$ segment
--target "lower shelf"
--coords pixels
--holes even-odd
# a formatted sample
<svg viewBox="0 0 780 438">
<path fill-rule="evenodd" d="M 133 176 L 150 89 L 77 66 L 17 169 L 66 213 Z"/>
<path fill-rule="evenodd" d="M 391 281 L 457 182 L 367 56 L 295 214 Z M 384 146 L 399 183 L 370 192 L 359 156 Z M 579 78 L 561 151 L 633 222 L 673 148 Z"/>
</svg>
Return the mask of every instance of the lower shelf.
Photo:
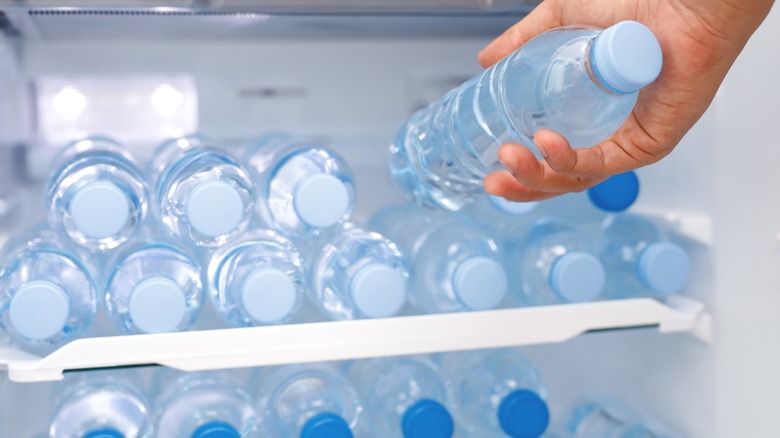
<svg viewBox="0 0 780 438">
<path fill-rule="evenodd" d="M 706 342 L 710 342 L 712 320 L 702 303 L 686 297 L 674 296 L 664 302 L 648 299 L 636 299 L 466 313 L 402 317 L 389 319 L 331 322 L 238 329 L 211 330 L 164 334 L 90 338 L 76 340 L 41 358 L 10 347 L 0 347 L 0 367 L 7 369 L 9 380 L 20 382 L 35 382 L 59 380 L 65 371 L 140 365 L 161 365 L 188 371 L 341 360 L 564 342 L 584 333 L 606 330 L 657 327 L 661 333 L 687 332 Z"/>
</svg>

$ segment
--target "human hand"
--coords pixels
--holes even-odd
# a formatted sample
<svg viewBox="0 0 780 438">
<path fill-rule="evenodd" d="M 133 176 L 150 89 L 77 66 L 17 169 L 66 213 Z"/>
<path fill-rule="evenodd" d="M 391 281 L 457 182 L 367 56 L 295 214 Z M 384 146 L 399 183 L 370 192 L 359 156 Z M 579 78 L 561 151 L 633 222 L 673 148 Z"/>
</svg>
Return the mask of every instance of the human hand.
<svg viewBox="0 0 780 438">
<path fill-rule="evenodd" d="M 499 159 L 508 170 L 493 172 L 485 178 L 484 187 L 487 192 L 514 201 L 529 201 L 546 199 L 565 193 L 582 191 L 613 175 L 654 163 L 669 154 L 709 106 L 726 74 L 748 40 L 772 7 L 772 0 L 545 0 L 526 17 L 487 46 L 478 56 L 479 61 L 486 69 L 540 33 L 560 26 L 582 24 L 606 28 L 623 20 L 634 20 L 644 24 L 656 35 L 663 52 L 663 68 L 657 80 L 640 91 L 635 107 L 625 123 L 609 138 L 591 148 L 572 149 L 565 137 L 548 130 L 539 130 L 534 137 L 534 144 L 546 159 L 539 161 L 527 147 L 511 143 L 503 145 L 499 151 Z"/>
</svg>

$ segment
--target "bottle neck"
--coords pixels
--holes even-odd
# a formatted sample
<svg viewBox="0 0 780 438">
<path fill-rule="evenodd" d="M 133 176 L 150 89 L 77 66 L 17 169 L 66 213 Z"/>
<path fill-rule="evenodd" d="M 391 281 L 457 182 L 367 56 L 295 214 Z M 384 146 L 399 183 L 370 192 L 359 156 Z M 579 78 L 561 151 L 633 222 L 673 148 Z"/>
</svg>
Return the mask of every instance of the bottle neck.
<svg viewBox="0 0 780 438">
<path fill-rule="evenodd" d="M 619 96 L 631 93 L 622 93 L 609 86 L 603 79 L 599 73 L 594 59 L 595 46 L 598 36 L 590 41 L 587 48 L 587 55 L 585 58 L 585 69 L 592 82 L 601 90 L 610 95 L 614 95 Z"/>
</svg>

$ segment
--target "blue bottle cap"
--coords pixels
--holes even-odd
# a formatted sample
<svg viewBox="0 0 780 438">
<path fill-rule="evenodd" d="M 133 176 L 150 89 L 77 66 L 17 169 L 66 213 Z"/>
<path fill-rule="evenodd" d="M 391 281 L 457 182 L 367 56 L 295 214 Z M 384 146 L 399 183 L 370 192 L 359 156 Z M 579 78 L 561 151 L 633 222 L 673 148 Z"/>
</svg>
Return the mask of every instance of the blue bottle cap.
<svg viewBox="0 0 780 438">
<path fill-rule="evenodd" d="M 227 423 L 220 421 L 212 421 L 198 427 L 192 434 L 191 438 L 241 438 L 241 436 L 233 426 Z"/>
<path fill-rule="evenodd" d="M 453 279 L 455 292 L 460 300 L 471 310 L 487 310 L 496 307 L 505 297 L 508 285 L 507 275 L 502 265 L 493 259 L 485 257 L 472 257 L 460 263 L 457 268 Z"/>
<path fill-rule="evenodd" d="M 397 271 L 390 266 L 379 263 L 372 263 L 361 268 L 355 273 L 350 285 L 351 294 L 358 310 L 368 318 L 380 318 L 393 316 L 400 310 L 406 299 L 406 282 L 404 277 Z"/>
<path fill-rule="evenodd" d="M 678 245 L 668 242 L 656 242 L 642 250 L 637 261 L 637 270 L 638 276 L 643 285 L 652 291 L 663 294 L 668 294 L 678 292 L 683 288 L 687 281 L 690 273 L 691 265 L 690 257 L 684 249 Z"/>
<path fill-rule="evenodd" d="M 550 285 L 553 291 L 565 302 L 573 303 L 590 301 L 596 298 L 602 291 L 605 281 L 605 273 L 602 264 L 594 255 L 581 251 L 572 251 L 557 258 L 553 263 L 549 276 Z"/>
<path fill-rule="evenodd" d="M 9 310 L 10 323 L 17 332 L 26 338 L 33 340 L 44 340 L 54 336 L 65 328 L 70 311 L 70 300 L 65 291 L 60 286 L 48 281 L 39 280 L 26 283 L 20 287 L 11 299 Z"/>
<path fill-rule="evenodd" d="M 244 217 L 244 203 L 236 188 L 227 182 L 220 180 L 207 180 L 196 185 L 190 194 L 186 206 L 187 218 L 196 230 L 206 236 L 215 237 L 231 232 L 240 224 Z"/>
<path fill-rule="evenodd" d="M 107 429 L 103 429 L 93 430 L 88 432 L 84 434 L 82 438 L 125 438 L 124 434 L 114 429 L 105 428 Z"/>
<path fill-rule="evenodd" d="M 514 438 L 536 438 L 542 436 L 549 424 L 550 416 L 548 407 L 545 401 L 540 398 L 537 394 L 529 390 L 516 390 L 505 397 L 499 405 L 498 414 L 499 424 L 506 434 Z"/>
<path fill-rule="evenodd" d="M 537 207 L 539 203 L 537 202 L 516 202 L 510 201 L 504 198 L 492 195 L 488 195 L 488 199 L 491 205 L 501 212 L 511 215 L 520 216 L 529 213 Z"/>
<path fill-rule="evenodd" d="M 350 200 L 349 191 L 344 183 L 334 176 L 323 173 L 318 173 L 306 177 L 296 184 L 293 199 L 293 204 L 296 212 L 304 222 L 313 227 L 328 227 L 340 223 L 347 213 L 350 206 Z"/>
<path fill-rule="evenodd" d="M 125 192 L 112 183 L 104 181 L 96 181 L 89 183 L 78 189 L 70 202 L 68 210 L 77 229 L 91 238 L 102 239 L 115 235 L 120 232 L 127 223 L 130 217 L 130 202 Z"/>
<path fill-rule="evenodd" d="M 284 271 L 275 268 L 265 267 L 252 270 L 244 281 L 241 290 L 241 299 L 243 307 L 253 319 L 262 323 L 273 323 L 283 320 L 290 315 L 294 308 L 297 300 L 296 286 Z"/>
<path fill-rule="evenodd" d="M 347 422 L 338 415 L 330 413 L 321 413 L 308 420 L 304 425 L 301 431 L 300 438 L 353 438 L 353 434 Z"/>
<path fill-rule="evenodd" d="M 652 32 L 646 26 L 634 21 L 623 21 L 603 30 L 597 37 L 593 46 L 592 56 L 594 71 L 606 86 L 616 93 L 627 94 L 636 92 L 656 79 L 660 73 L 662 66 L 662 54 L 660 44 Z"/>
<path fill-rule="evenodd" d="M 620 212 L 629 208 L 637 199 L 639 192 L 639 181 L 635 172 L 630 171 L 624 173 L 615 175 L 609 178 L 597 185 L 587 190 L 588 196 L 592 204 L 599 209 L 610 212 Z"/>
<path fill-rule="evenodd" d="M 144 333 L 164 333 L 176 330 L 184 319 L 186 314 L 186 300 L 183 292 L 177 283 L 167 277 L 151 277 L 138 283 L 131 292 L 128 305 L 129 309 L 129 315 L 134 325 Z"/>
<path fill-rule="evenodd" d="M 406 410 L 402 418 L 402 431 L 405 438 L 450 438 L 454 432 L 454 422 L 452 417 L 446 408 L 438 402 L 431 400 L 421 400 L 416 403 Z"/>
</svg>

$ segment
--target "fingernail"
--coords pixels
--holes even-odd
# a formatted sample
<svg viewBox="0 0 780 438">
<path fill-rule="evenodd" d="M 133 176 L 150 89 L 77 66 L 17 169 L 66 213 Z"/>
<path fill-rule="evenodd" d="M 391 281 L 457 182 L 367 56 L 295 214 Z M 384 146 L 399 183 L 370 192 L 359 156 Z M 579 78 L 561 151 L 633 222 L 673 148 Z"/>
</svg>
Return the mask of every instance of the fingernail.
<svg viewBox="0 0 780 438">
<path fill-rule="evenodd" d="M 539 152 L 541 153 L 542 157 L 546 159 L 548 154 L 546 149 L 544 145 L 540 142 L 536 140 L 535 139 L 534 143 Z"/>
</svg>

